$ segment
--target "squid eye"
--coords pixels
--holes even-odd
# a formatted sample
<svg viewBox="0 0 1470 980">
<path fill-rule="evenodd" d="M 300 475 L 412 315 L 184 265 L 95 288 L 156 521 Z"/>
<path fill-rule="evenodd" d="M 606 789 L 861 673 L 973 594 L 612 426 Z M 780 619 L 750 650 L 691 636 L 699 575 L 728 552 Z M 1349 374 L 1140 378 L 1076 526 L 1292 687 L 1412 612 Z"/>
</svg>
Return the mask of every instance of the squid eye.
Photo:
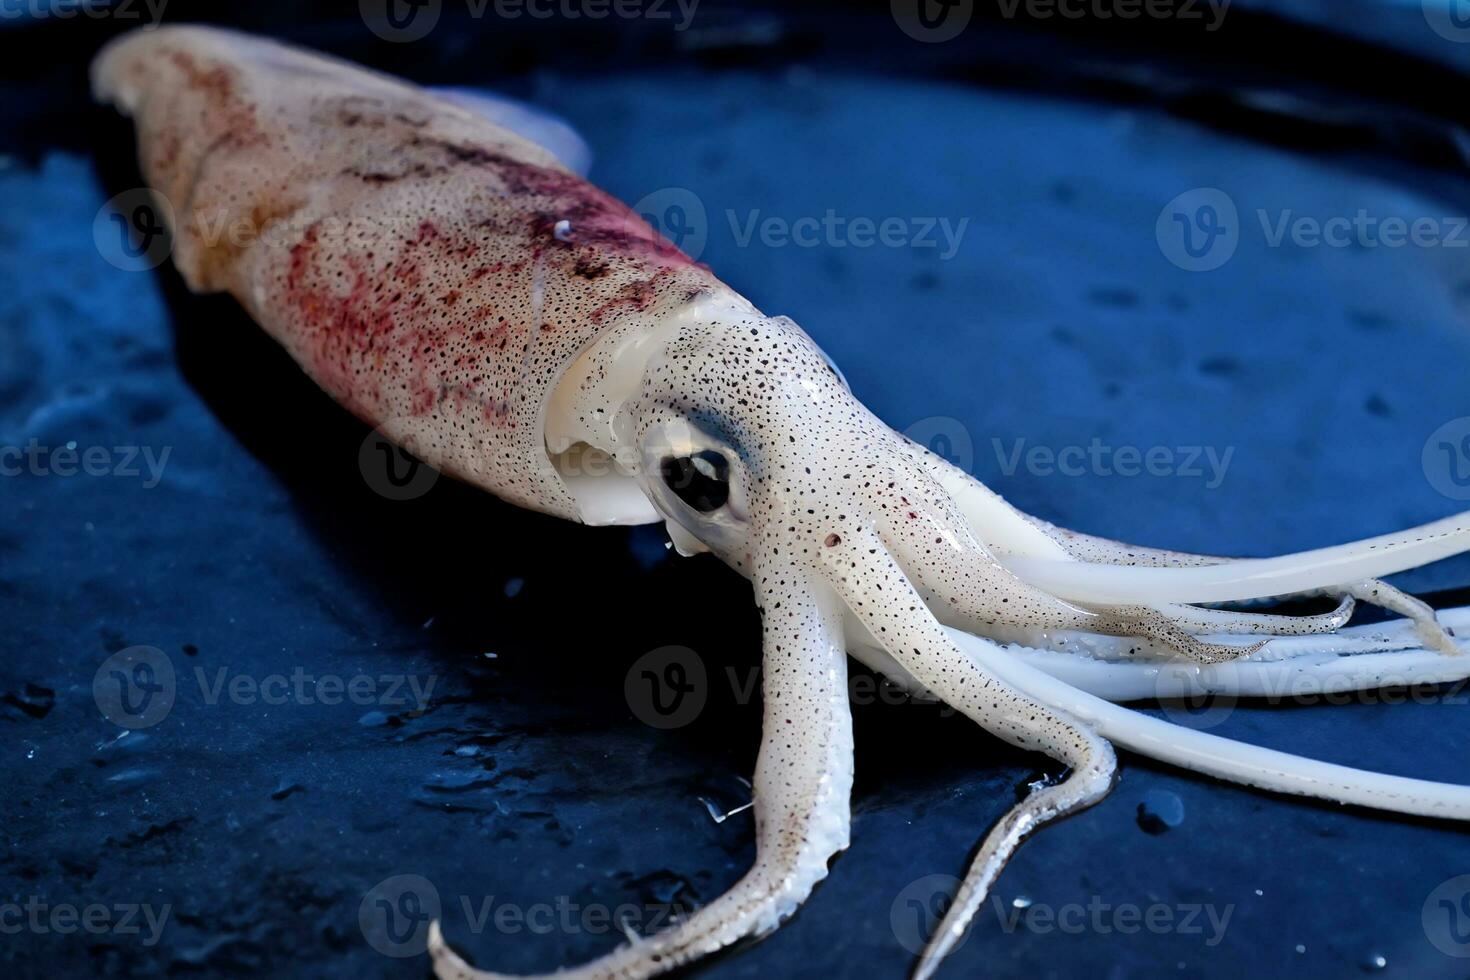
<svg viewBox="0 0 1470 980">
<path fill-rule="evenodd" d="M 688 456 L 665 458 L 660 465 L 661 476 L 668 487 L 681 500 L 697 512 L 710 513 L 724 506 L 729 497 L 729 462 L 721 452 L 705 450 Z"/>
</svg>

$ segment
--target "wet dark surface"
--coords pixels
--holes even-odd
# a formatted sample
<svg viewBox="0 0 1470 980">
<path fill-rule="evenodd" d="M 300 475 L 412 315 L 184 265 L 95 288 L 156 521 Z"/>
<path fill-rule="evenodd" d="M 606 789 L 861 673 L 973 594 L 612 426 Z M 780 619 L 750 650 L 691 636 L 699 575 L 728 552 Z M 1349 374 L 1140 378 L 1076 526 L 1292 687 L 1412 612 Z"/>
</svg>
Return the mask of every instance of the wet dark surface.
<svg viewBox="0 0 1470 980">
<path fill-rule="evenodd" d="M 171 271 L 124 271 L 104 261 L 92 234 L 102 203 L 136 184 L 126 129 L 66 102 L 49 121 L 17 127 L 0 176 L 0 445 L 89 448 L 105 474 L 0 476 L 0 730 L 4 734 L 0 893 L 0 960 L 8 976 L 427 976 L 426 958 L 384 937 L 381 898 L 401 914 L 439 903 L 450 939 L 479 965 L 517 973 L 575 963 L 612 947 L 617 916 L 646 931 L 731 885 L 752 859 L 750 812 L 740 811 L 759 739 L 759 704 L 745 692 L 757 659 L 758 627 L 746 584 L 712 561 L 668 557 L 659 532 L 585 529 L 518 511 L 446 479 L 412 501 L 386 500 L 359 467 L 366 429 L 323 397 L 227 298 L 188 296 Z M 1470 206 L 1456 175 L 1351 153 L 1302 155 L 1134 108 L 811 67 L 757 66 L 661 71 L 630 63 L 619 73 L 501 72 L 500 86 L 563 113 L 595 148 L 594 179 L 629 202 L 685 188 L 705 210 L 703 260 L 768 312 L 792 315 L 838 360 L 859 396 L 894 426 L 939 434 L 976 474 L 1025 509 L 1080 529 L 1156 545 L 1256 556 L 1324 545 L 1434 519 L 1463 508 L 1422 456 L 1431 432 L 1470 413 L 1470 253 L 1452 248 L 1270 248 L 1256 214 L 1454 216 Z M 1470 844 L 1461 828 L 1263 795 L 1124 757 L 1112 798 L 1028 842 L 944 976 L 1341 975 L 1367 969 L 1403 976 L 1464 976 L 1464 960 L 1445 955 L 1435 888 L 1470 869 Z M 914 916 L 1031 779 L 1053 770 L 932 705 L 859 703 L 853 845 L 795 921 L 762 943 L 700 967 L 706 976 L 899 976 L 910 967 Z M 1333 761 L 1432 779 L 1464 781 L 1465 691 L 1400 703 L 1236 707 L 1215 731 Z M 752 215 L 791 220 L 838 216 L 967 222 L 955 245 L 878 247 L 740 244 Z M 1214 272 L 1186 273 L 1165 259 L 1154 224 L 1170 199 L 1197 186 L 1224 189 L 1243 216 L 1236 255 Z M 642 656 L 671 644 L 694 650 L 705 671 L 704 708 L 676 730 L 651 728 L 636 682 Z M 93 677 L 149 677 L 108 658 L 143 644 L 175 673 L 167 715 L 130 734 L 99 711 Z M 1060 474 L 1007 465 L 1020 439 L 1029 447 L 1168 447 L 1173 475 Z M 1461 559 L 1402 579 L 1420 593 L 1470 587 L 1470 565 Z M 56 908 L 96 906 L 99 927 L 68 931 Z"/>
</svg>

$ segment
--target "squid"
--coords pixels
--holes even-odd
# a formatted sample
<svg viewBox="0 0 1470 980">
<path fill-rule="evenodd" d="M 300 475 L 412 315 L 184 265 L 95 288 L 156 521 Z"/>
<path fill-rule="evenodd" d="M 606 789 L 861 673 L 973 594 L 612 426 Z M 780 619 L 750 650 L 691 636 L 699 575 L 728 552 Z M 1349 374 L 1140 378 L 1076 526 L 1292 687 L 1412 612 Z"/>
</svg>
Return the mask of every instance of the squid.
<svg viewBox="0 0 1470 980">
<path fill-rule="evenodd" d="M 913 973 L 927 979 L 962 936 L 1017 845 L 1043 825 L 1098 802 L 1116 779 L 1115 745 L 1226 781 L 1404 814 L 1470 820 L 1470 788 L 1350 769 L 1189 730 L 1115 703 L 1211 692 L 1253 698 L 1305 680 L 1327 693 L 1470 677 L 1458 629 L 1470 627 L 1470 609 L 1436 612 L 1381 578 L 1470 549 L 1470 513 L 1405 531 L 1279 558 L 1235 559 L 1149 549 L 1068 531 L 1021 512 L 976 479 L 896 432 L 858 402 L 830 358 L 788 317 L 766 315 L 579 174 L 554 139 L 496 101 L 431 91 L 327 57 L 244 35 L 186 25 L 124 35 L 101 51 L 91 70 L 95 95 L 135 121 L 141 171 L 172 225 L 174 264 L 191 290 L 230 293 L 330 396 L 397 444 L 446 473 L 528 510 L 594 525 L 663 524 L 681 554 L 712 553 L 750 581 L 762 624 L 762 739 L 753 780 L 755 863 L 729 891 L 674 925 L 556 977 L 647 978 L 776 929 L 810 894 L 849 839 L 853 746 L 846 677 L 848 655 L 906 687 L 937 697 L 1000 739 L 1064 765 L 1061 781 L 1038 785 L 989 831 Z M 496 978 L 459 957 L 434 922 L 427 947 L 441 980 Z M 1323 596 L 1337 608 L 1305 617 L 1248 609 L 1251 603 Z M 1372 626 L 1348 626 L 1356 604 L 1376 605 L 1398 617 Z"/>
</svg>

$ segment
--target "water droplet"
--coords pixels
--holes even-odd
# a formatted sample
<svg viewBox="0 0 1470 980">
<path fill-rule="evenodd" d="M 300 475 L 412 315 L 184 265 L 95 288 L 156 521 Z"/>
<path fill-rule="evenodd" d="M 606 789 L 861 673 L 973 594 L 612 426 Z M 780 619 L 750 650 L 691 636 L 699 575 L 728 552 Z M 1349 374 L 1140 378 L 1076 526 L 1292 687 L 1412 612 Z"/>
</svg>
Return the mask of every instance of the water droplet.
<svg viewBox="0 0 1470 980">
<path fill-rule="evenodd" d="M 1365 961 L 1363 967 L 1365 971 L 1372 972 L 1380 971 L 1385 969 L 1387 965 L 1387 961 L 1386 957 L 1380 954 L 1372 954 Z"/>
</svg>

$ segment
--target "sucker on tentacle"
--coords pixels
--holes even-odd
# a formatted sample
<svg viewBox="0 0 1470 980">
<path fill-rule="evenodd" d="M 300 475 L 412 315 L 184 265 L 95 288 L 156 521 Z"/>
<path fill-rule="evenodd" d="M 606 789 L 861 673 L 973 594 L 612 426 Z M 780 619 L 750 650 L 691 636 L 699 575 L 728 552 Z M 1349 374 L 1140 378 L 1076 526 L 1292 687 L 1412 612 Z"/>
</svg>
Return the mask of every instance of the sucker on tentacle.
<svg viewBox="0 0 1470 980">
<path fill-rule="evenodd" d="M 1251 786 L 1412 814 L 1470 820 L 1470 789 L 1333 766 L 1188 730 L 1101 700 L 1169 697 L 1190 687 L 1254 697 L 1301 678 L 1335 691 L 1470 677 L 1451 629 L 1470 628 L 1470 610 L 1434 611 L 1376 578 L 1470 549 L 1470 515 L 1456 515 L 1409 531 L 1279 558 L 1234 560 L 1140 548 L 1066 531 L 1022 513 L 986 486 L 893 431 L 858 402 L 824 352 L 788 317 L 769 317 L 568 167 L 563 158 L 504 126 L 502 109 L 461 97 L 449 100 L 379 74 L 256 38 L 201 28 L 163 28 L 116 40 L 93 63 L 95 93 L 136 120 L 141 168 L 149 184 L 172 203 L 175 265 L 193 290 L 230 292 L 331 397 L 443 471 L 528 509 L 593 524 L 664 523 L 680 553 L 711 552 L 750 580 L 763 621 L 763 734 L 754 783 L 757 861 L 731 890 L 677 925 L 559 976 L 605 980 L 649 977 L 778 926 L 807 896 L 848 841 L 852 751 L 845 682 L 847 653 L 906 686 L 932 692 L 1008 743 L 1045 753 L 1070 768 L 1064 781 L 1029 795 L 991 830 L 916 972 L 926 978 L 955 944 L 1023 836 L 1048 821 L 1085 808 L 1107 793 L 1116 766 L 1110 741 L 1157 759 Z M 1203 607 L 1304 594 L 1336 597 L 1337 610 L 1304 618 Z M 443 980 L 492 977 L 459 958 L 434 922 L 429 949 Z M 1381 626 L 1344 629 L 1358 601 L 1407 617 Z M 250 227 L 249 242 L 211 240 L 207 228 Z"/>
</svg>

